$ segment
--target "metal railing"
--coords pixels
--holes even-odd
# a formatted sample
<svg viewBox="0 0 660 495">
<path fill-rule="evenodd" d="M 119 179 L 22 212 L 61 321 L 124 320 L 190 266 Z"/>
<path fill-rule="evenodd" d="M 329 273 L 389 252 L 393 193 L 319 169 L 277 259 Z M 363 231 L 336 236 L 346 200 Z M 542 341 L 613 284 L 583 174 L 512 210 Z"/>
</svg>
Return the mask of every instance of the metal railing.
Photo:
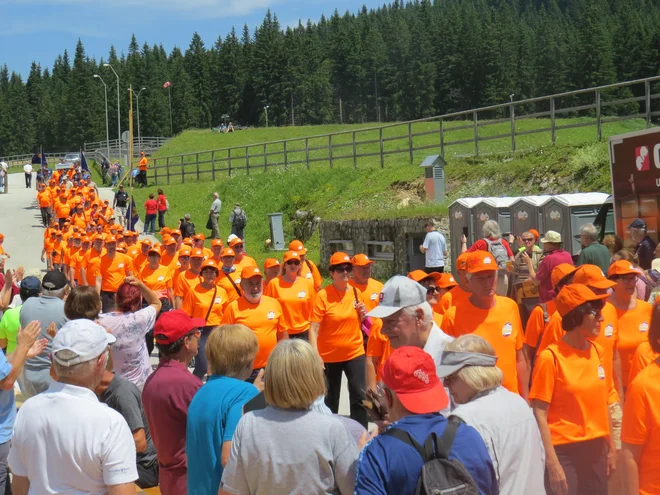
<svg viewBox="0 0 660 495">
<path fill-rule="evenodd" d="M 647 78 L 516 101 L 416 120 L 358 129 L 354 128 L 337 132 L 154 158 L 150 161 L 149 180 L 156 184 L 183 183 L 187 180 L 215 180 L 220 173 L 230 177 L 237 172 L 268 171 L 271 167 L 304 165 L 308 168 L 315 163 L 325 161 L 331 168 L 340 162 L 351 162 L 357 169 L 358 163 L 375 162 L 384 168 L 387 156 L 407 153 L 410 163 L 414 161 L 416 153 L 430 150 L 444 156 L 453 148 L 455 155 L 478 156 L 485 153 L 514 153 L 522 149 L 520 145 L 527 145 L 528 149 L 538 147 L 543 134 L 550 138 L 548 144 L 555 144 L 563 131 L 586 127 L 596 127 L 593 139 L 601 140 L 608 124 L 625 120 L 639 119 L 641 126 L 651 127 L 653 118 L 660 115 L 660 110 L 653 111 L 652 104 L 660 95 L 660 76 Z"/>
<path fill-rule="evenodd" d="M 7 163 L 9 167 L 23 167 L 25 164 L 30 163 L 34 154 L 30 153 L 31 154 L 22 154 L 12 155 L 4 157 L 0 157 L 0 161 Z M 67 153 L 63 152 L 61 153 L 45 153 L 46 159 L 49 165 L 53 165 L 59 163 L 60 159 L 64 157 Z"/>
<path fill-rule="evenodd" d="M 144 151 L 148 154 L 155 152 L 171 138 L 163 137 L 141 137 L 140 139 L 134 138 L 133 148 L 134 150 L 133 155 L 135 157 L 139 156 L 139 151 Z M 110 154 L 110 156 L 115 157 L 119 154 L 119 139 L 114 139 L 114 140 L 85 143 L 84 148 L 84 152 L 99 152 L 105 155 Z M 125 155 L 128 151 L 128 144 L 123 142 L 121 144 L 123 154 Z"/>
</svg>

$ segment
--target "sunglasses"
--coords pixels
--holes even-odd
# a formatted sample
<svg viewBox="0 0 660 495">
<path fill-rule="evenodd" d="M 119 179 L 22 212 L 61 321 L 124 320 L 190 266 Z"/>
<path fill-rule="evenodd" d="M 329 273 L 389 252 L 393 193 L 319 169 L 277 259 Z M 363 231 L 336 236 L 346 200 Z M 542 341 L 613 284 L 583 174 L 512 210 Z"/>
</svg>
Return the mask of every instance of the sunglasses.
<svg viewBox="0 0 660 495">
<path fill-rule="evenodd" d="M 427 290 L 427 294 L 430 295 L 434 294 L 435 293 L 439 293 L 441 289 L 438 287 L 428 287 Z"/>
<path fill-rule="evenodd" d="M 353 269 L 352 265 L 339 265 L 341 266 L 334 267 L 332 271 L 339 273 L 352 273 Z"/>
<path fill-rule="evenodd" d="M 534 238 L 523 238 L 522 240 L 525 242 L 533 242 L 534 240 Z"/>
<path fill-rule="evenodd" d="M 290 260 L 286 262 L 287 265 L 291 265 L 298 266 L 300 265 L 300 261 L 298 260 Z"/>
</svg>

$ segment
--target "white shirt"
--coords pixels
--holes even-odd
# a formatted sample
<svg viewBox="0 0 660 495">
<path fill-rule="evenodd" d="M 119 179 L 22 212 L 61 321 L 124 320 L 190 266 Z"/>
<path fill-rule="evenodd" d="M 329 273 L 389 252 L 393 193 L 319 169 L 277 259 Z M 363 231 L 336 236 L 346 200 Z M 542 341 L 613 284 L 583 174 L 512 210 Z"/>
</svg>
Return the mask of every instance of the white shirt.
<svg viewBox="0 0 660 495">
<path fill-rule="evenodd" d="M 31 494 L 62 493 L 69 495 L 99 495 L 107 493 L 106 486 L 132 482 L 138 479 L 135 444 L 125 419 L 116 411 L 101 403 L 91 390 L 76 386 L 54 382 L 47 391 L 27 400 L 18 412 L 14 427 L 14 434 L 8 460 L 14 475 L 29 477 Z"/>
<path fill-rule="evenodd" d="M 474 398 L 468 403 L 459 405 L 450 413 L 460 418 L 479 432 L 487 447 L 497 475 L 501 494 L 545 494 L 544 481 L 545 453 L 537 423 L 529 406 L 520 396 L 500 386 Z"/>
<path fill-rule="evenodd" d="M 31 174 L 33 172 L 33 168 L 31 164 L 26 164 L 24 167 L 24 172 L 27 174 Z"/>
<path fill-rule="evenodd" d="M 423 350 L 431 356 L 436 366 L 436 373 L 441 363 L 441 360 L 444 349 L 448 343 L 454 340 L 454 338 L 446 334 L 439 328 L 435 322 L 434 322 Z M 445 416 L 448 416 L 450 411 L 450 405 L 439 413 Z M 445 386 L 445 390 L 450 400 L 451 405 L 451 396 L 449 391 Z"/>
<path fill-rule="evenodd" d="M 447 251 L 446 240 L 444 236 L 439 231 L 431 231 L 426 234 L 422 247 L 426 249 L 425 256 L 425 267 L 440 267 L 444 266 L 444 252 Z"/>
</svg>

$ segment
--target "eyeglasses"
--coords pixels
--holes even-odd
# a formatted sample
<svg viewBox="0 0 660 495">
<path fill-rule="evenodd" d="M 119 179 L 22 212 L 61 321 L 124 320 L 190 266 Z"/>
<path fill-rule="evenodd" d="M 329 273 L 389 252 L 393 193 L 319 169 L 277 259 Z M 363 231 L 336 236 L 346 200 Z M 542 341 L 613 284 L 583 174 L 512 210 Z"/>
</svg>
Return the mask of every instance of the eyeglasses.
<svg viewBox="0 0 660 495">
<path fill-rule="evenodd" d="M 432 286 L 434 287 L 428 287 L 427 290 L 427 294 L 430 295 L 434 294 L 435 293 L 439 293 L 441 289 L 438 287 Z"/>
<path fill-rule="evenodd" d="M 332 271 L 334 271 L 338 273 L 352 273 L 353 269 L 352 265 L 342 265 L 334 267 Z"/>
<path fill-rule="evenodd" d="M 601 314 L 601 309 L 593 309 L 589 311 L 588 314 L 594 317 L 600 316 Z"/>
<path fill-rule="evenodd" d="M 534 238 L 523 238 L 522 240 L 525 242 L 533 242 L 534 240 Z"/>
<path fill-rule="evenodd" d="M 298 266 L 300 265 L 300 261 L 298 260 L 290 260 L 286 262 L 287 265 L 291 265 Z"/>
</svg>

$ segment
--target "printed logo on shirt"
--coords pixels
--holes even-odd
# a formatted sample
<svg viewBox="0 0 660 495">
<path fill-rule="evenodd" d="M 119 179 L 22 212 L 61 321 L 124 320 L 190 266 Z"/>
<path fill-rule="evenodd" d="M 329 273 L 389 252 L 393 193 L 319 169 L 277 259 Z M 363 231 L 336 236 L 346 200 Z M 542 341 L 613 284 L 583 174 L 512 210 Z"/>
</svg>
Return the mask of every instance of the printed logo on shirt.
<svg viewBox="0 0 660 495">
<path fill-rule="evenodd" d="M 124 268 L 124 263 L 120 263 L 118 266 L 118 268 Z"/>
<path fill-rule="evenodd" d="M 642 322 L 639 326 L 639 331 L 642 332 L 647 332 L 649 327 L 648 323 L 646 322 Z"/>
<path fill-rule="evenodd" d="M 275 312 L 273 311 L 269 311 L 267 315 L 267 319 L 269 320 L 273 320 L 275 317 Z"/>
<path fill-rule="evenodd" d="M 159 276 L 158 279 L 159 282 L 163 281 L 165 277 L 163 276 Z"/>
<path fill-rule="evenodd" d="M 236 285 L 240 284 L 241 280 L 242 279 L 238 278 L 234 281 Z"/>
<path fill-rule="evenodd" d="M 214 304 L 221 304 L 222 300 L 221 297 L 216 297 L 214 301 Z"/>
<path fill-rule="evenodd" d="M 301 291 L 299 292 L 297 297 L 300 299 L 302 299 L 306 297 L 307 293 L 305 291 Z"/>
<path fill-rule="evenodd" d="M 309 271 L 306 275 L 307 280 L 308 279 L 311 279 L 312 277 L 311 271 L 310 273 Z"/>
<path fill-rule="evenodd" d="M 607 325 L 604 332 L 605 336 L 605 337 L 609 338 L 612 337 L 613 333 L 613 326 L 611 325 Z"/>
<path fill-rule="evenodd" d="M 372 293 L 371 297 L 370 295 L 370 300 L 372 301 L 376 301 L 378 299 L 379 295 L 378 293 Z"/>
<path fill-rule="evenodd" d="M 506 337 L 510 336 L 512 332 L 512 326 L 510 322 L 508 322 L 503 326 L 502 331 L 502 335 Z"/>
<path fill-rule="evenodd" d="M 605 378 L 605 371 L 602 365 L 599 365 L 598 370 L 598 375 L 599 379 L 604 380 Z"/>
</svg>

